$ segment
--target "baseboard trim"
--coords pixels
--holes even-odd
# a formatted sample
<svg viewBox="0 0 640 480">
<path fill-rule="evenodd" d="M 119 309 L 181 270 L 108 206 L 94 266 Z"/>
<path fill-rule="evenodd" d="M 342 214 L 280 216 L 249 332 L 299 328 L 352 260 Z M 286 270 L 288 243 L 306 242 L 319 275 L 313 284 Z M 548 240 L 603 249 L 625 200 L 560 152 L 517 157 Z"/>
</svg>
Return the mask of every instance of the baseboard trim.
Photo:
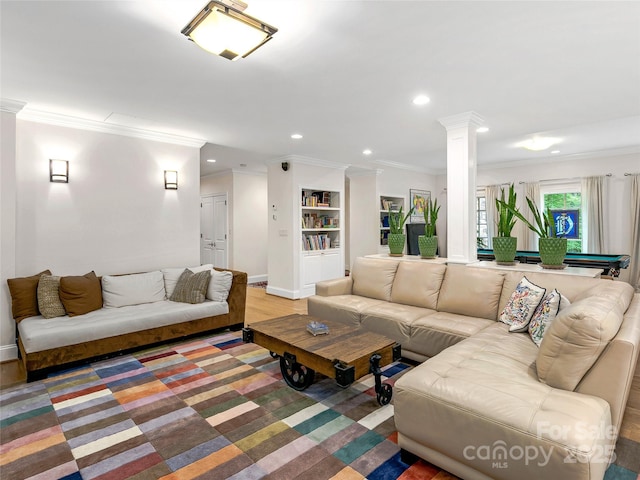
<svg viewBox="0 0 640 480">
<path fill-rule="evenodd" d="M 262 274 L 264 275 L 259 275 L 249 276 L 247 280 L 248 284 L 268 281 L 268 275 L 266 274 Z"/>
<path fill-rule="evenodd" d="M 16 345 L 2 345 L 0 348 L 0 362 L 14 360 L 18 358 L 18 350 Z"/>
<path fill-rule="evenodd" d="M 300 295 L 298 291 L 293 291 L 280 288 L 274 287 L 268 285 L 266 289 L 266 293 L 270 294 L 290 299 L 294 300 L 300 298 Z"/>
</svg>

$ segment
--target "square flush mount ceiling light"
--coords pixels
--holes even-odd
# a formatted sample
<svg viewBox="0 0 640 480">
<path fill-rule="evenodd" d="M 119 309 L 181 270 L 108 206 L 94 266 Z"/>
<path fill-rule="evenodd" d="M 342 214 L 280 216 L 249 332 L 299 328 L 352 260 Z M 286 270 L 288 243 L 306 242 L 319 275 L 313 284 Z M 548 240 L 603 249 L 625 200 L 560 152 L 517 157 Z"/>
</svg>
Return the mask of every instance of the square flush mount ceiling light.
<svg viewBox="0 0 640 480">
<path fill-rule="evenodd" d="M 208 3 L 181 32 L 203 49 L 230 60 L 236 60 L 247 56 L 272 38 L 277 29 L 242 12 L 248 4 L 237 0 L 214 1 Z"/>
</svg>

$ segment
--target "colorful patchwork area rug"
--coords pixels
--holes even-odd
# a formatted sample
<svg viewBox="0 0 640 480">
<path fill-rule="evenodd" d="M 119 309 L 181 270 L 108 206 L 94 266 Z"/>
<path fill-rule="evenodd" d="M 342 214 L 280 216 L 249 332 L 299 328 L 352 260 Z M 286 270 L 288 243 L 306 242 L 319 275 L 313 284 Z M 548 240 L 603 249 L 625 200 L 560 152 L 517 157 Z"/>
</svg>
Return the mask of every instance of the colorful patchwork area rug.
<svg viewBox="0 0 640 480">
<path fill-rule="evenodd" d="M 420 459 L 409 465 L 402 462 L 397 444 L 392 405 L 381 407 L 376 403 L 373 377 L 369 375 L 345 389 L 338 387 L 333 380 L 318 376 L 316 383 L 303 392 L 294 391 L 283 382 L 277 362 L 260 346 L 242 343 L 238 333 L 225 333 L 97 362 L 87 366 L 62 372 L 44 380 L 2 391 L 0 398 L 0 478 L 9 480 L 30 479 L 100 480 L 273 479 L 451 479 L 455 477 Z M 384 369 L 385 381 L 392 384 L 411 366 L 397 361 Z M 606 473 L 610 480 L 636 478 L 637 474 L 613 464 Z"/>
</svg>

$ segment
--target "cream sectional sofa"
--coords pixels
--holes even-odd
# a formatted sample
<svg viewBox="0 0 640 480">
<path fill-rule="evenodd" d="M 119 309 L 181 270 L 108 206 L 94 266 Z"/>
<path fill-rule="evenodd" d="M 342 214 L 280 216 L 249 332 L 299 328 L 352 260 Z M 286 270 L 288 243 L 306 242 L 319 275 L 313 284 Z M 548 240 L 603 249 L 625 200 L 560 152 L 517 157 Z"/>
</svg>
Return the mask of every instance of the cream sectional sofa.
<svg viewBox="0 0 640 480">
<path fill-rule="evenodd" d="M 193 267 L 194 271 L 211 271 L 211 277 L 205 299 L 202 303 L 185 303 L 168 300 L 184 268 L 173 268 L 138 274 L 107 276 L 101 278 L 102 308 L 75 316 L 65 315 L 47 319 L 41 315 L 20 319 L 17 326 L 19 351 L 29 381 L 40 378 L 51 369 L 96 357 L 117 353 L 182 337 L 225 327 L 240 328 L 244 325 L 247 279 L 247 273 L 231 270 L 213 269 L 212 265 Z"/>
<path fill-rule="evenodd" d="M 397 380 L 394 391 L 394 413 L 402 454 L 415 454 L 465 479 L 601 479 L 610 463 L 637 362 L 640 342 L 640 298 L 627 283 L 550 273 L 494 270 L 466 266 L 367 258 L 356 259 L 351 276 L 316 284 L 316 295 L 308 299 L 309 315 L 337 320 L 386 335 L 402 344 L 403 357 L 423 362 Z M 561 292 L 572 304 L 562 309 L 548 328 L 539 348 L 526 332 L 513 334 L 498 318 L 523 276 L 536 285 Z"/>
</svg>

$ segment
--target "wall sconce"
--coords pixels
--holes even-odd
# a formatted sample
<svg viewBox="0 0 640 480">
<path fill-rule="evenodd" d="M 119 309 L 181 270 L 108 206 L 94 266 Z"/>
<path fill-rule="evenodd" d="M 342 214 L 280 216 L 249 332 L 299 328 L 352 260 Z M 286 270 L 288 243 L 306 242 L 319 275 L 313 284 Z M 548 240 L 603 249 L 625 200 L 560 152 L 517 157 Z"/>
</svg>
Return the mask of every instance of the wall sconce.
<svg viewBox="0 0 640 480">
<path fill-rule="evenodd" d="M 178 172 L 176 171 L 165 170 L 164 175 L 165 189 L 169 189 L 176 190 L 178 189 Z"/>
<path fill-rule="evenodd" d="M 69 162 L 65 160 L 50 159 L 50 182 L 57 183 L 68 183 L 69 169 Z"/>
</svg>

